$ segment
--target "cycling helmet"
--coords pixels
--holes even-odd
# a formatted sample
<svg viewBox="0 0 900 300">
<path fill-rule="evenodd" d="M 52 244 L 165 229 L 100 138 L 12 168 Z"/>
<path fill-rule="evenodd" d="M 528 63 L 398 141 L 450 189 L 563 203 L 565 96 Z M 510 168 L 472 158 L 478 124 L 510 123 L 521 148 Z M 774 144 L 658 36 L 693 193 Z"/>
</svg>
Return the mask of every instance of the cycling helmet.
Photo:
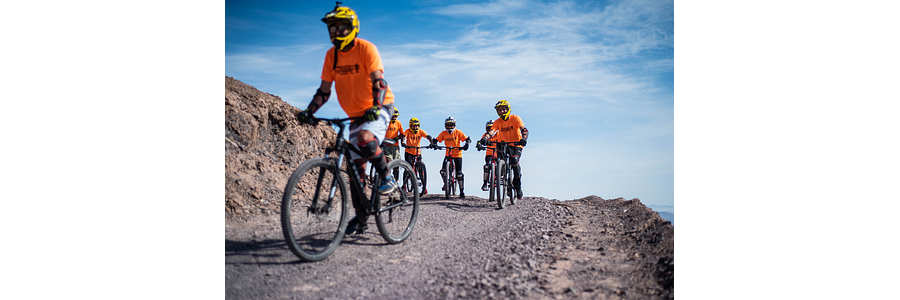
<svg viewBox="0 0 900 300">
<path fill-rule="evenodd" d="M 395 117 L 399 117 L 399 111 L 395 106 L 394 111 L 392 116 Z"/>
<path fill-rule="evenodd" d="M 500 100 L 495 104 L 494 108 L 497 109 L 501 107 L 506 107 L 507 109 L 506 113 L 501 114 L 498 110 L 498 116 L 499 116 L 504 120 L 508 120 L 509 117 L 511 113 L 510 104 L 505 100 Z"/>
<path fill-rule="evenodd" d="M 345 36 L 330 35 L 332 44 L 334 45 L 337 51 L 341 51 L 355 40 L 359 32 L 359 22 L 357 14 L 353 10 L 348 7 L 344 7 L 340 6 L 341 2 L 337 2 L 335 8 L 320 20 L 329 26 L 329 33 L 336 29 L 336 27 L 331 27 L 337 25 L 337 23 L 346 23 L 349 27 L 349 33 Z"/>
<path fill-rule="evenodd" d="M 494 120 L 489 120 L 488 122 L 487 120 L 485 127 L 486 125 L 486 132 L 490 132 L 491 129 L 494 122 Z"/>
<path fill-rule="evenodd" d="M 411 129 L 413 133 L 417 133 L 418 131 L 418 129 L 412 129 L 413 124 L 414 125 L 419 126 L 420 124 L 420 123 L 419 119 L 415 118 L 411 118 L 409 122 L 410 131 Z"/>
<path fill-rule="evenodd" d="M 445 119 L 445 128 L 449 130 L 450 129 L 452 129 L 448 127 L 452 127 L 455 128 L 456 126 L 456 120 L 452 117 L 447 117 L 449 118 Z"/>
</svg>

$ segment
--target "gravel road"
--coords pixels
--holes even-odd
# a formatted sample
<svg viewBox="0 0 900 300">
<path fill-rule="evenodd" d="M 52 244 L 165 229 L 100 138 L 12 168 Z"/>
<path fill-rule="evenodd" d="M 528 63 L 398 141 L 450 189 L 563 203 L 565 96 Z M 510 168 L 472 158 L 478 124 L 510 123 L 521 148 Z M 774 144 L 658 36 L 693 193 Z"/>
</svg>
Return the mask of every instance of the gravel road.
<svg viewBox="0 0 900 300">
<path fill-rule="evenodd" d="M 443 199 L 442 195 L 429 194 L 421 199 L 420 213 L 413 235 L 402 244 L 389 245 L 380 237 L 373 217 L 369 219 L 369 229 L 365 234 L 348 236 L 331 256 L 320 262 L 302 262 L 290 252 L 283 239 L 277 212 L 268 216 L 252 216 L 243 220 L 225 218 L 225 271 L 226 299 L 617 299 L 674 299 L 674 226 L 635 199 L 605 200 L 595 196 L 568 201 L 558 201 L 535 197 L 526 197 L 515 205 L 499 211 L 494 203 L 478 197 Z"/>
</svg>

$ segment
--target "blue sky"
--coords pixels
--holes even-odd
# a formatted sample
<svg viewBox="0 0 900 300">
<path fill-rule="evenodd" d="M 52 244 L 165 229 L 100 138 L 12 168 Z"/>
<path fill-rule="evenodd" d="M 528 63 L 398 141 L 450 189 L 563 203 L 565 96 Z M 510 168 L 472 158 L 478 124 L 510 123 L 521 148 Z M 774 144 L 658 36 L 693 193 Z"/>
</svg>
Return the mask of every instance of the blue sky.
<svg viewBox="0 0 900 300">
<path fill-rule="evenodd" d="M 475 139 L 483 133 L 485 121 L 498 118 L 492 106 L 500 99 L 509 100 L 513 113 L 522 117 L 531 134 L 522 158 L 524 194 L 570 200 L 594 194 L 604 198 L 639 198 L 647 205 L 674 205 L 674 6 L 672 1 L 398 1 L 383 2 L 342 1 L 360 15 L 360 37 L 377 45 L 385 65 L 385 76 L 395 94 L 405 128 L 410 117 L 420 118 L 423 129 L 435 137 L 443 128 L 443 120 L 451 115 L 458 120 L 458 128 Z M 321 17 L 334 7 L 334 1 L 225 1 L 225 74 L 280 97 L 293 106 L 305 108 L 318 86 L 325 53 L 331 46 Z M 467 194 L 488 197 L 480 188 L 484 152 L 474 151 L 474 147 L 464 154 Z M 429 171 L 429 193 L 440 193 L 439 174 L 442 152 L 428 151 L 423 156 Z M 323 117 L 345 115 L 334 98 L 316 114 Z"/>
</svg>

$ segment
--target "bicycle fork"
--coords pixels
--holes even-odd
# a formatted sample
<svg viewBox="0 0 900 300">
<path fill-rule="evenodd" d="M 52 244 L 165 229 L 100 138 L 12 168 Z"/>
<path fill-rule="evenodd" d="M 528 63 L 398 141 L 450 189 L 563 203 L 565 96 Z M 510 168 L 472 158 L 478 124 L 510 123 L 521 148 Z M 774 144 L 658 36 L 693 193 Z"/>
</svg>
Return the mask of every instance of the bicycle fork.
<svg viewBox="0 0 900 300">
<path fill-rule="evenodd" d="M 307 216 L 311 212 L 316 215 L 317 219 L 320 221 L 324 221 L 326 215 L 330 213 L 338 185 L 338 176 L 340 176 L 340 163 L 343 159 L 343 154 L 339 154 L 333 167 L 336 171 L 332 180 L 328 194 L 324 206 L 320 205 L 319 200 L 321 189 L 315 189 L 312 206 L 307 211 Z M 320 171 L 316 186 L 318 187 L 322 186 L 326 172 Z M 327 154 L 324 158 L 328 158 Z"/>
</svg>

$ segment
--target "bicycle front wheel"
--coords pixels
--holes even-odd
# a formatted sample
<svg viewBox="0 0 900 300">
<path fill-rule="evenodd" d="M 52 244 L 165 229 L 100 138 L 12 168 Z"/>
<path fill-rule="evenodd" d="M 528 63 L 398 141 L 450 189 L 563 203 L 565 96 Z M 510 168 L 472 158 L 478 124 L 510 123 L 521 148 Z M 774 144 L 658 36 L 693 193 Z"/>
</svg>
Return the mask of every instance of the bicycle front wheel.
<svg viewBox="0 0 900 300">
<path fill-rule="evenodd" d="M 281 220 L 282 230 L 287 244 L 293 253 L 303 260 L 310 261 L 318 261 L 326 258 L 333 252 L 340 243 L 348 223 L 350 207 L 349 194 L 346 183 L 338 170 L 330 159 L 322 158 L 315 158 L 302 163 L 292 174 L 285 188 L 282 200 L 281 211 Z"/>
<path fill-rule="evenodd" d="M 414 190 L 411 194 L 406 193 L 398 189 L 389 194 L 376 197 L 375 208 L 376 223 L 383 238 L 389 243 L 393 244 L 400 243 L 407 239 L 413 230 L 416 221 L 419 208 L 419 193 L 418 186 L 414 184 L 412 186 Z M 404 161 L 399 160 L 395 160 L 387 164 L 390 172 L 401 170 L 401 173 L 416 174 L 411 165 Z"/>
<path fill-rule="evenodd" d="M 505 185 L 509 183 L 504 182 L 505 177 L 503 173 L 505 169 L 505 162 L 501 160 L 498 160 L 495 166 L 494 175 L 494 185 L 492 190 L 495 194 L 494 196 L 497 201 L 499 209 L 505 208 Z"/>
<path fill-rule="evenodd" d="M 445 192 L 445 199 L 450 199 L 451 190 L 452 178 L 453 180 L 452 167 L 450 162 L 446 163 L 446 167 L 444 168 L 445 174 L 444 182 Z"/>
</svg>

